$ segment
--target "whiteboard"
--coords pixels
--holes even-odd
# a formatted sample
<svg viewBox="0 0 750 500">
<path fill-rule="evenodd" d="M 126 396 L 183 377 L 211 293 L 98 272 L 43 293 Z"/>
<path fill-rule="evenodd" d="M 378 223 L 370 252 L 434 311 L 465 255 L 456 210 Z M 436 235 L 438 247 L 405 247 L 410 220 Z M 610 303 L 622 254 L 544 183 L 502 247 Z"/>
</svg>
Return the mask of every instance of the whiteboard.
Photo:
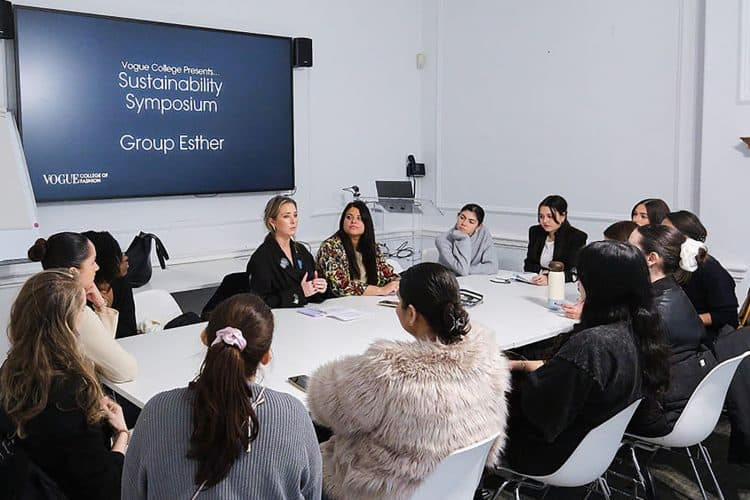
<svg viewBox="0 0 750 500">
<path fill-rule="evenodd" d="M 19 135 L 14 118 L 10 112 L 0 110 L 0 261 L 12 259 L 24 258 L 27 250 L 38 236 L 36 209 L 34 198 Z"/>
</svg>

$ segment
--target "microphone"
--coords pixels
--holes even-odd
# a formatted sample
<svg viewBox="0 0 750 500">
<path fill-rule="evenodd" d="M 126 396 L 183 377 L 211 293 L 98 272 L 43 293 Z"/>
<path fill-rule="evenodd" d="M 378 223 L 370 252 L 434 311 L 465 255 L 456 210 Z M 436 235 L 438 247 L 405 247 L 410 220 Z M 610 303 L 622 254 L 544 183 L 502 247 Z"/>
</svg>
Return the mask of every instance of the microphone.
<svg viewBox="0 0 750 500">
<path fill-rule="evenodd" d="M 354 198 L 358 198 L 360 197 L 360 193 L 359 186 L 355 185 L 351 185 L 353 186 L 341 188 L 344 192 L 345 191 L 352 193 Z"/>
</svg>

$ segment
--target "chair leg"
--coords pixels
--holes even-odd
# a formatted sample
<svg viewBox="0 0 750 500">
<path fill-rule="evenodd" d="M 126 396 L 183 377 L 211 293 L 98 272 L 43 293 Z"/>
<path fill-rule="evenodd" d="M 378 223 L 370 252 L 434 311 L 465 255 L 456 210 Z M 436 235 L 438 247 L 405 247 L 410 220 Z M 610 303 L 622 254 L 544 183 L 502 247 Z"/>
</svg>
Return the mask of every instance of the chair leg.
<svg viewBox="0 0 750 500">
<path fill-rule="evenodd" d="M 706 465 L 713 481 L 720 500 L 724 500 L 723 494 L 716 477 L 712 468 L 711 459 L 707 449 L 700 442 L 698 445 L 701 454 L 706 463 Z"/>
<path fill-rule="evenodd" d="M 514 489 L 515 496 L 515 500 L 521 500 L 520 491 L 520 484 L 521 483 L 517 484 L 515 490 Z"/>
<path fill-rule="evenodd" d="M 611 490 L 605 478 L 601 476 L 598 480 L 602 495 L 608 500 L 612 499 L 611 498 Z"/>
<path fill-rule="evenodd" d="M 706 493 L 698 472 L 695 462 L 691 453 L 689 447 L 685 448 L 695 475 L 697 481 L 703 498 L 704 500 L 708 500 Z"/>
<path fill-rule="evenodd" d="M 493 495 L 493 500 L 498 500 L 500 499 L 500 495 L 504 492 L 505 488 L 509 485 L 511 481 L 509 480 L 505 480 L 501 485 L 494 496 Z"/>
<path fill-rule="evenodd" d="M 645 489 L 646 489 L 646 482 L 638 459 L 635 450 L 635 448 L 631 446 L 630 448 L 631 459 L 632 459 L 637 476 L 637 483 Z M 633 493 L 637 494 L 637 490 Z"/>
</svg>

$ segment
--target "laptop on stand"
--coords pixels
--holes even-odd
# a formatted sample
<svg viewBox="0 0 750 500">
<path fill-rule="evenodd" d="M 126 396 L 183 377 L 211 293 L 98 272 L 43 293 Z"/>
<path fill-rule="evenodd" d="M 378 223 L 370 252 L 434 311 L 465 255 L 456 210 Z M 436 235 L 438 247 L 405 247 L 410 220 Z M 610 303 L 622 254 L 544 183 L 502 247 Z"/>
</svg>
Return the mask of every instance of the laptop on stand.
<svg viewBox="0 0 750 500">
<path fill-rule="evenodd" d="M 421 214 L 422 212 L 415 202 L 415 196 L 411 181 L 375 181 L 379 204 L 388 212 L 398 213 Z"/>
</svg>

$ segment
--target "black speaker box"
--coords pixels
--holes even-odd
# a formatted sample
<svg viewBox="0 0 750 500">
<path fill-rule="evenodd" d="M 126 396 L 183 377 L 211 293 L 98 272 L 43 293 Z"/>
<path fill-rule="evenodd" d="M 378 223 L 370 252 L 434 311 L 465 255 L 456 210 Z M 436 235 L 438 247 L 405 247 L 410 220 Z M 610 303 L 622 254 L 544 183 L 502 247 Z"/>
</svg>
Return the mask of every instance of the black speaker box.
<svg viewBox="0 0 750 500">
<path fill-rule="evenodd" d="M 12 12 L 12 4 L 8 1 L 0 0 L 0 39 L 14 39 L 14 28 Z"/>
<path fill-rule="evenodd" d="M 293 38 L 293 67 L 312 67 L 313 63 L 312 40 L 309 38 Z"/>
</svg>

